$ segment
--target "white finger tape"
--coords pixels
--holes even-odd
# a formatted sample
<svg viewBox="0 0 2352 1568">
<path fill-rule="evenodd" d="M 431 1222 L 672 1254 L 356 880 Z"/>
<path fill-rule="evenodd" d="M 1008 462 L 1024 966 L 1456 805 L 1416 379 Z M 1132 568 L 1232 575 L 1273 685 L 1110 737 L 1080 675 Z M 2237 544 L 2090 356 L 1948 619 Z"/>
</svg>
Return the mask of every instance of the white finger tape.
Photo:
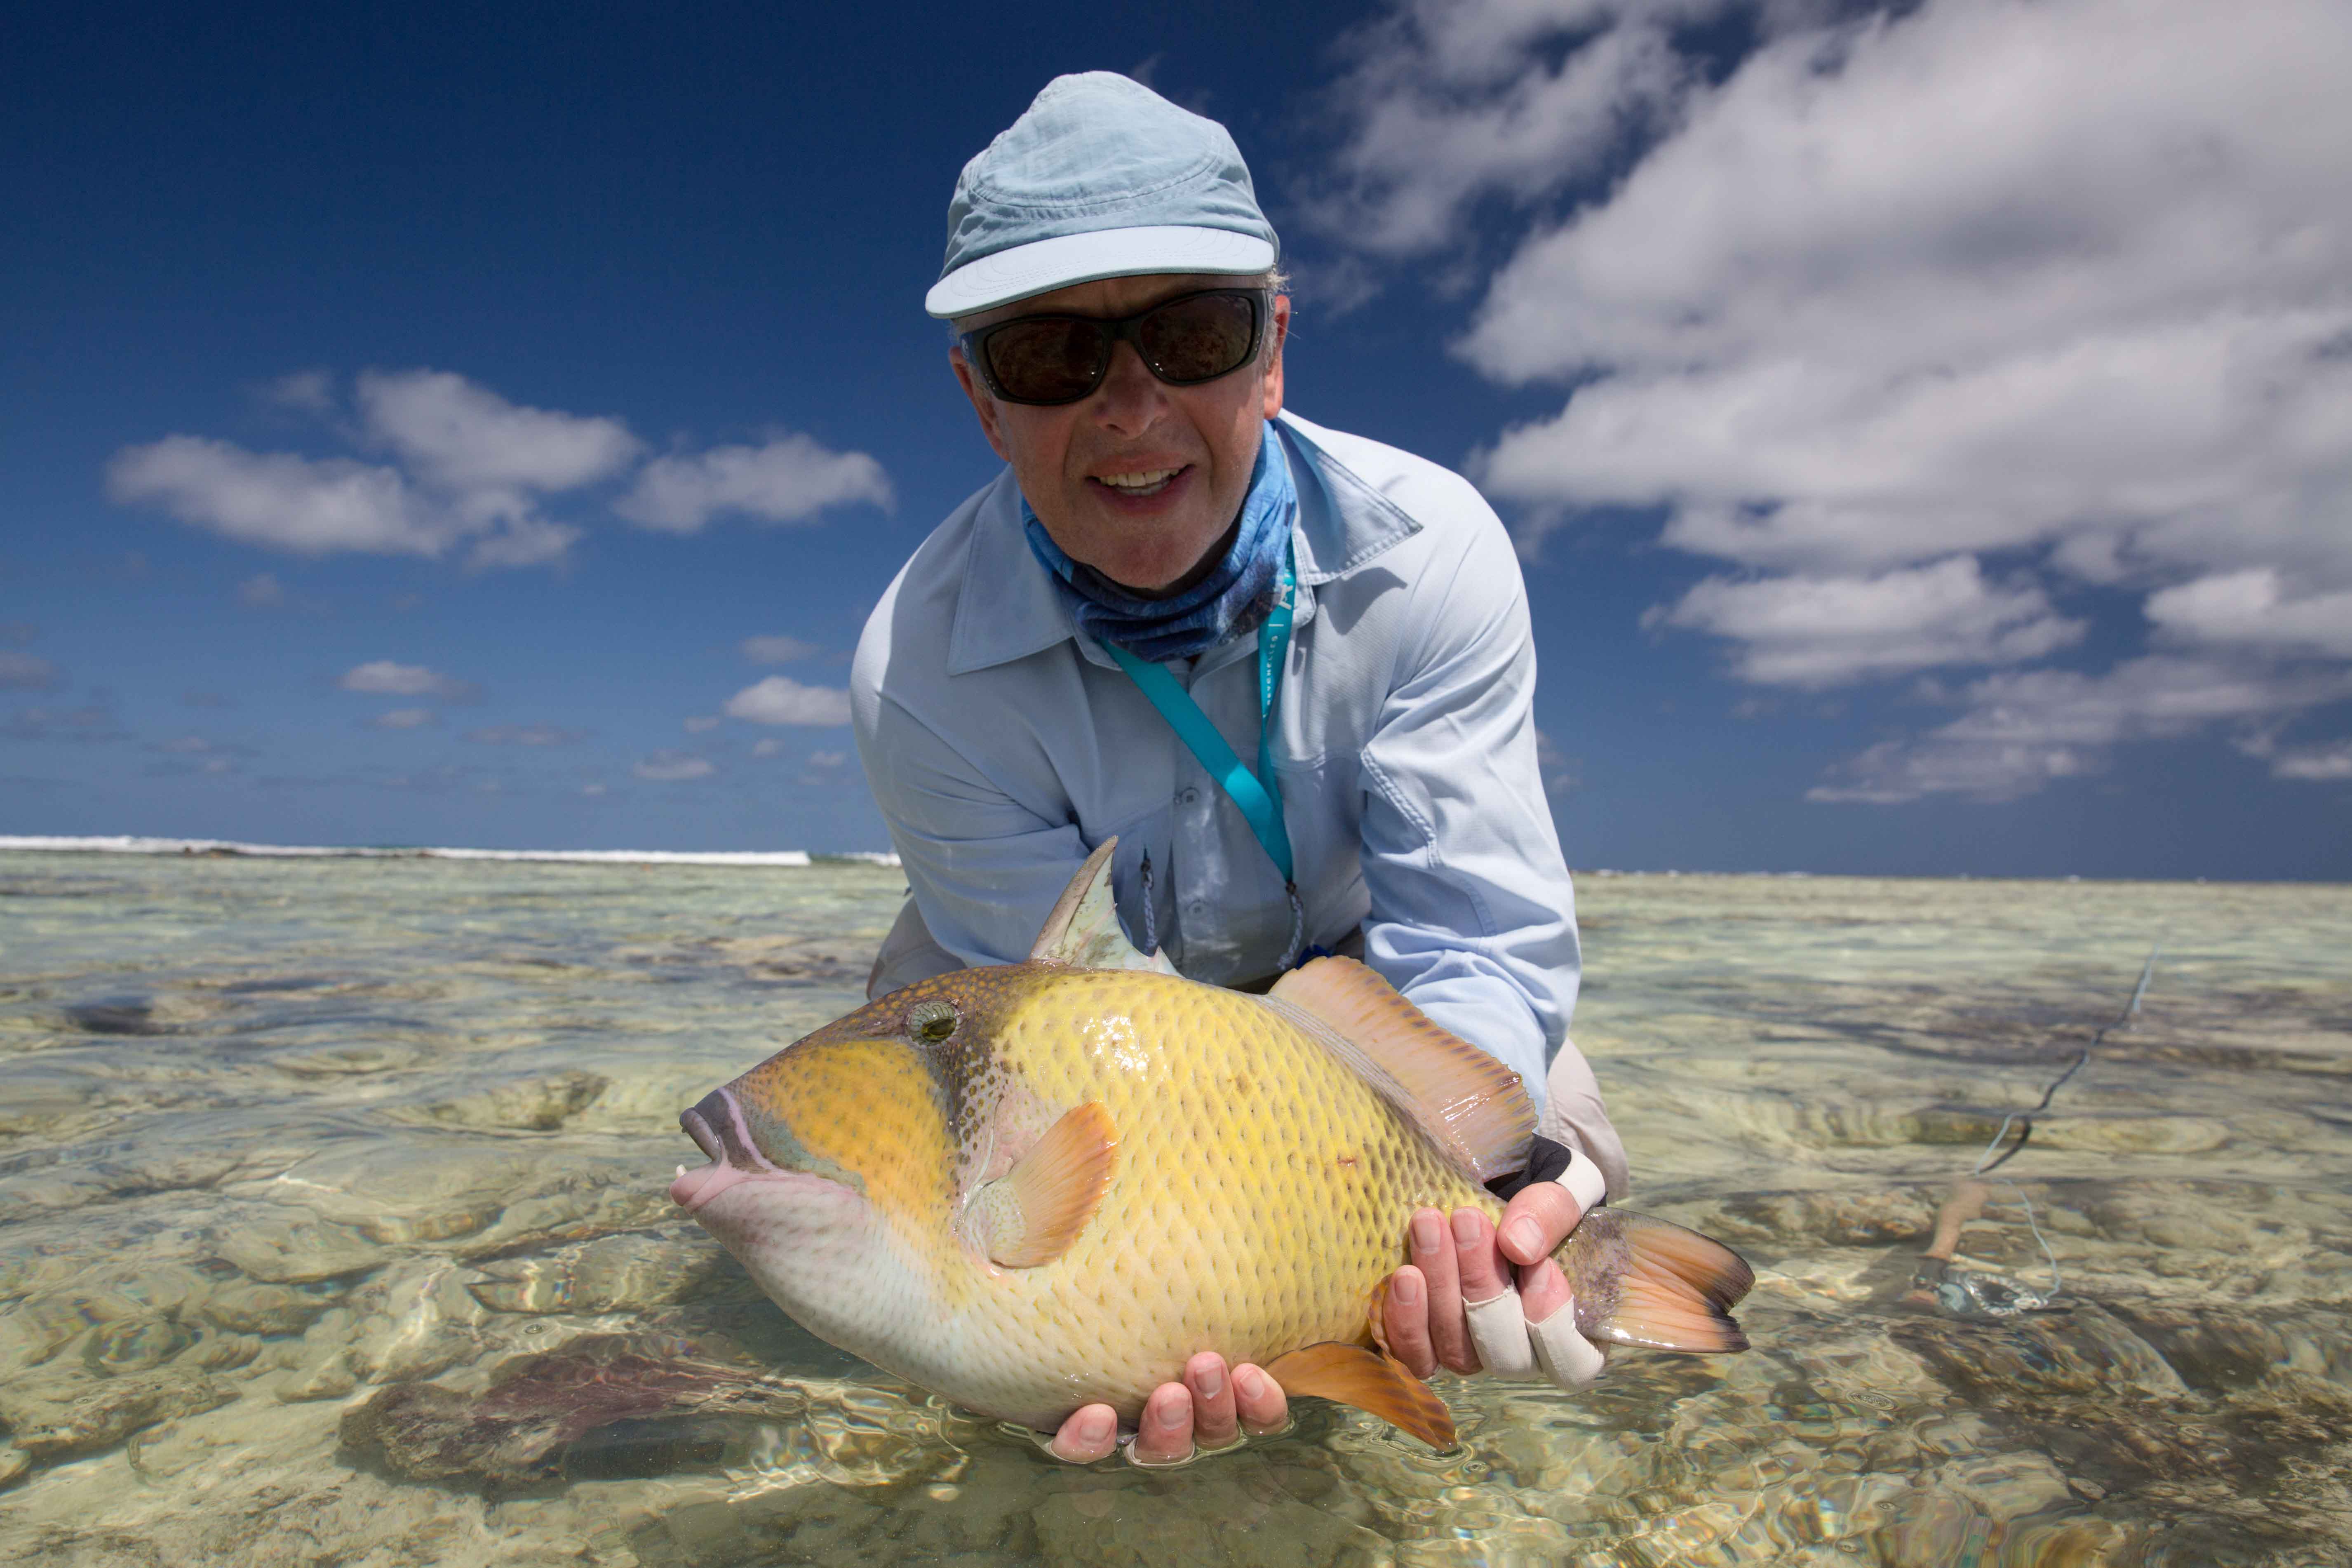
<svg viewBox="0 0 2352 1568">
<path fill-rule="evenodd" d="M 1568 1170 L 1552 1179 L 1566 1189 L 1578 1204 L 1580 1215 L 1600 1205 L 1606 1194 L 1606 1179 L 1597 1163 L 1580 1151 L 1570 1148 Z"/>
<path fill-rule="evenodd" d="M 1481 1302 L 1465 1302 L 1465 1312 L 1474 1344 L 1486 1370 L 1505 1380 L 1528 1380 L 1538 1374 L 1537 1362 L 1517 1289 L 1507 1287 L 1499 1295 Z"/>
<path fill-rule="evenodd" d="M 1556 1386 L 1571 1391 L 1588 1386 L 1599 1378 L 1607 1364 L 1604 1353 L 1580 1334 L 1576 1325 L 1573 1297 L 1542 1322 L 1528 1325 L 1528 1334 L 1533 1344 L 1535 1358 Z"/>
</svg>

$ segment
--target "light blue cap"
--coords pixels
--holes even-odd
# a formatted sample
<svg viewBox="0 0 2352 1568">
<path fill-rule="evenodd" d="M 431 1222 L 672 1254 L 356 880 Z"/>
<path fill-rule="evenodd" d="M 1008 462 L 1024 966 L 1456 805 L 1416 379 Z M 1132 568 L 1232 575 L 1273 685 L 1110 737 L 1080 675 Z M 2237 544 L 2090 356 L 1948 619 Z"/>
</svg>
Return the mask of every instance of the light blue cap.
<svg viewBox="0 0 2352 1568">
<path fill-rule="evenodd" d="M 948 320 L 1097 278 L 1160 273 L 1259 274 L 1273 268 L 1279 255 L 1277 236 L 1257 205 L 1248 170 L 1231 135 L 1218 122 L 1184 110 L 1125 76 L 1099 71 L 1057 77 L 1040 92 L 1024 113 L 962 169 L 950 208 L 948 246 L 941 274 L 924 301 L 930 315 Z"/>
</svg>

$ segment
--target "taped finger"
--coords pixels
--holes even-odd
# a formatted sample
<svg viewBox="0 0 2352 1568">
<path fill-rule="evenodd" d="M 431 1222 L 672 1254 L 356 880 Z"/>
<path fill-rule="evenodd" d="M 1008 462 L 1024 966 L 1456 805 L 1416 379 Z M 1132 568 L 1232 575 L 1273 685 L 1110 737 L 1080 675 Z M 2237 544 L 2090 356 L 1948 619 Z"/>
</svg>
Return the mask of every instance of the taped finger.
<svg viewBox="0 0 2352 1568">
<path fill-rule="evenodd" d="M 1555 1386 L 1572 1392 L 1588 1386 L 1599 1378 L 1606 1365 L 1605 1354 L 1580 1333 L 1576 1325 L 1573 1297 L 1540 1322 L 1528 1325 L 1527 1331 L 1536 1360 Z"/>
<path fill-rule="evenodd" d="M 1538 1375 L 1537 1360 L 1517 1290 L 1507 1288 L 1499 1294 L 1484 1301 L 1465 1302 L 1465 1310 L 1471 1338 L 1484 1366 L 1489 1373 L 1507 1380 L 1526 1380 Z"/>
</svg>

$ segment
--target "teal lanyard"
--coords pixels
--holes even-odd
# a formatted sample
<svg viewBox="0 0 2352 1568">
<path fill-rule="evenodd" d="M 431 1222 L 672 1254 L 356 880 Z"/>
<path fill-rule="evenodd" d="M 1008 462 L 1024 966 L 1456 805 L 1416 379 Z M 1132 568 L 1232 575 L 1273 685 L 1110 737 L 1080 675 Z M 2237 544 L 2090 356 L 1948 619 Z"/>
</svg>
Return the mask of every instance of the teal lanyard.
<svg viewBox="0 0 2352 1568">
<path fill-rule="evenodd" d="M 1274 606 L 1259 631 L 1258 666 L 1261 721 L 1256 773 L 1244 763 L 1192 697 L 1164 666 L 1146 662 L 1117 646 L 1104 645 L 1242 813 L 1283 878 L 1297 912 L 1293 857 L 1281 806 L 1273 760 L 1276 704 L 1292 629 L 1294 611 L 1294 567 L 1290 552 L 1286 551 Z"/>
</svg>

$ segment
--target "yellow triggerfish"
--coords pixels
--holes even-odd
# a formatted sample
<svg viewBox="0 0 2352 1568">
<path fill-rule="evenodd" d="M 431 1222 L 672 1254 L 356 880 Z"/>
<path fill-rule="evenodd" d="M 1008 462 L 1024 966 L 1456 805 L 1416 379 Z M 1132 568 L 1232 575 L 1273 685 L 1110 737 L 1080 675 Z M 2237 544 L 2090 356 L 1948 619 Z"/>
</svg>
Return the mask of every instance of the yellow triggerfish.
<svg viewBox="0 0 2352 1568">
<path fill-rule="evenodd" d="M 797 1041 L 682 1113 L 681 1124 L 711 1163 L 678 1173 L 670 1195 L 733 1253 L 771 1299 L 815 1335 L 975 1412 L 1049 1431 L 1082 1404 L 1106 1401 L 1132 1426 L 1150 1391 L 1203 1349 L 1261 1364 L 1290 1391 L 1365 1408 L 1440 1447 L 1454 1441 L 1445 1405 L 1381 1348 L 1378 1301 L 1417 1206 L 1503 1208 L 1482 1184 L 1523 1163 L 1536 1115 L 1517 1073 L 1442 1029 L 1363 964 L 1321 957 L 1286 975 L 1262 998 L 1189 981 L 1128 944 L 1112 905 L 1107 841 L 1064 893 L 1026 963 L 952 972 L 898 990 Z M 1591 1341 L 1707 1353 L 1747 1347 L 1728 1311 L 1753 1280 L 1747 1264 L 1717 1242 L 1662 1221 L 1602 1206 L 1589 1214 L 1555 1255 L 1574 1292 L 1578 1329 Z"/>
</svg>

